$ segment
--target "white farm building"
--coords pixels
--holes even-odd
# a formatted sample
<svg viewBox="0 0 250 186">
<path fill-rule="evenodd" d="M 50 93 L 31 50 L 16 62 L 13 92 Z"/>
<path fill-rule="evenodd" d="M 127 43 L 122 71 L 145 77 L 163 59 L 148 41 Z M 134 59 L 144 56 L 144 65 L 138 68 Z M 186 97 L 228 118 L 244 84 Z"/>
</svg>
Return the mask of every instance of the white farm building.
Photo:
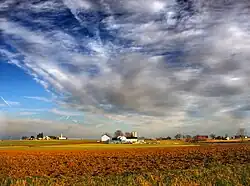
<svg viewBox="0 0 250 186">
<path fill-rule="evenodd" d="M 101 142 L 106 142 L 112 139 L 111 137 L 106 134 L 105 134 L 101 136 Z"/>
<path fill-rule="evenodd" d="M 131 134 L 131 136 L 128 135 L 126 136 L 123 135 L 115 137 L 112 138 L 111 136 L 107 134 L 103 134 L 100 141 L 102 142 L 115 144 L 124 143 L 144 143 L 144 140 L 139 138 L 138 137 L 136 130 L 135 132 L 134 130 Z"/>
<path fill-rule="evenodd" d="M 128 137 L 126 140 L 126 142 L 133 143 L 137 143 L 138 142 L 138 138 L 136 137 Z"/>
<path fill-rule="evenodd" d="M 63 134 L 62 134 L 57 138 L 60 140 L 67 140 L 67 137 L 63 136 Z"/>
</svg>

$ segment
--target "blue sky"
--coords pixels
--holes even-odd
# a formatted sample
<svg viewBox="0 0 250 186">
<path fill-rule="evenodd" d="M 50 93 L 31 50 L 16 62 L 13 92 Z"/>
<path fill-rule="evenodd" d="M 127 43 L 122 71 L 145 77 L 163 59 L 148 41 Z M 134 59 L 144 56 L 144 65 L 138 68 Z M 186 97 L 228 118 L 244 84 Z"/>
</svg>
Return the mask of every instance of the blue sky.
<svg viewBox="0 0 250 186">
<path fill-rule="evenodd" d="M 8 102 L 15 102 L 10 107 L 4 103 L 3 99 L 1 102 L 2 108 L 9 112 L 18 113 L 22 111 L 22 109 L 44 109 L 48 110 L 56 106 L 53 102 L 48 102 L 40 101 L 35 99 L 27 98 L 28 97 L 42 97 L 47 99 L 51 99 L 51 94 L 49 93 L 28 74 L 22 69 L 12 64 L 9 64 L 3 61 L 1 61 L 0 65 L 0 69 L 2 69 L 0 76 L 0 84 L 1 82 L 0 93 L 1 97 Z"/>
<path fill-rule="evenodd" d="M 7 63 L 7 61 L 1 61 L 0 65 L 0 69 L 2 69 L 0 76 L 0 95 L 2 99 L 0 101 L 0 105 L 1 111 L 13 118 L 26 118 L 50 120 L 55 121 L 57 120 L 62 121 L 70 119 L 74 122 L 78 121 L 83 123 L 84 120 L 83 113 L 78 113 L 73 109 L 63 109 L 58 106 L 53 100 L 53 93 L 49 92 L 40 84 L 34 80 L 34 78 L 21 68 L 20 68 L 13 64 Z"/>
<path fill-rule="evenodd" d="M 48 132 L 59 133 L 63 131 L 72 136 L 97 136 L 105 132 L 112 132 L 117 129 L 128 131 L 136 130 L 143 135 L 159 136 L 164 135 L 175 135 L 181 127 L 184 133 L 196 133 L 205 134 L 214 132 L 233 134 L 240 127 L 249 128 L 249 84 L 250 80 L 249 53 L 250 40 L 249 27 L 249 14 L 243 11 L 245 5 L 227 7 L 219 4 L 215 11 L 212 7 L 200 7 L 191 2 L 188 6 L 178 1 L 166 0 L 91 1 L 87 0 L 69 0 L 23 1 L 19 3 L 9 0 L 5 0 L 0 2 L 0 11 L 2 16 L 0 20 L 0 97 L 0 121 L 4 124 L 5 130 L 0 135 L 19 135 L 32 131 L 43 130 Z"/>
<path fill-rule="evenodd" d="M 39 84 L 26 72 L 22 69 L 18 67 L 13 64 L 6 63 L 6 61 L 1 61 L 0 66 L 1 70 L 0 81 L 2 86 L 0 88 L 1 95 L 4 99 L 19 102 L 25 107 L 29 107 L 34 108 L 36 107 L 36 100 L 31 100 L 23 98 L 26 96 L 31 96 L 45 97 L 49 99 L 50 99 L 51 95 Z M 48 107 L 48 104 L 44 105 Z"/>
</svg>

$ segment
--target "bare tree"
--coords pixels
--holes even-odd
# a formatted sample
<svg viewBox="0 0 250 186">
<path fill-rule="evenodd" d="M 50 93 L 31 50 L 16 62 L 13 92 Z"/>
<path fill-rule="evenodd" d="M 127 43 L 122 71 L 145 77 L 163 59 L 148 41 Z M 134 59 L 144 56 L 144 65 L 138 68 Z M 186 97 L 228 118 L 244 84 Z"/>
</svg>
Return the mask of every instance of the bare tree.
<svg viewBox="0 0 250 186">
<path fill-rule="evenodd" d="M 132 137 L 132 134 L 129 132 L 125 132 L 125 137 Z"/>
<path fill-rule="evenodd" d="M 114 134 L 114 137 L 123 136 L 123 132 L 120 130 L 116 130 Z"/>
<path fill-rule="evenodd" d="M 239 128 L 238 133 L 237 131 L 237 135 L 239 135 L 242 141 L 244 140 L 246 133 L 246 132 L 245 128 Z"/>
</svg>

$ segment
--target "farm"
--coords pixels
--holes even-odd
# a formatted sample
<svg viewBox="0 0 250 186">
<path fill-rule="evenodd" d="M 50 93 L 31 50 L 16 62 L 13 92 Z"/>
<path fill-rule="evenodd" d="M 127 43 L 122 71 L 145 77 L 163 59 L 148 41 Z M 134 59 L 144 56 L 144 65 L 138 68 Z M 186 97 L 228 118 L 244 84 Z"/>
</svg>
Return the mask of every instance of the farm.
<svg viewBox="0 0 250 186">
<path fill-rule="evenodd" d="M 118 145 L 99 145 L 93 144 L 94 148 L 84 148 L 78 144 L 72 144 L 68 150 L 64 150 L 68 144 L 61 144 L 61 148 L 51 148 L 52 146 L 41 147 L 23 148 L 14 147 L 4 148 L 0 151 L 0 181 L 1 185 L 191 185 L 201 185 L 206 182 L 209 185 L 250 185 L 250 146 L 247 142 L 246 144 L 235 144 L 190 146 L 186 145 L 180 146 L 175 145 L 169 146 L 149 146 L 152 148 L 142 148 L 136 145 L 126 145 L 122 148 Z"/>
</svg>

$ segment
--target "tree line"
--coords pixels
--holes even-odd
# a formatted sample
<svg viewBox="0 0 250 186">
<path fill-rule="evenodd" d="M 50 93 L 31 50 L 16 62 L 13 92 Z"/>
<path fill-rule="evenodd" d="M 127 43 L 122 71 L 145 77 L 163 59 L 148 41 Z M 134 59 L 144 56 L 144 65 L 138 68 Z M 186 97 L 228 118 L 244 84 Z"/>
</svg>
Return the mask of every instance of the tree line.
<svg viewBox="0 0 250 186">
<path fill-rule="evenodd" d="M 42 131 L 40 134 L 39 132 L 36 136 L 36 137 L 33 135 L 29 136 L 31 137 L 26 136 L 22 136 L 21 139 L 24 140 L 30 140 L 39 139 L 43 139 L 44 137 L 44 135 Z M 47 136 L 51 139 L 57 139 L 57 136 Z"/>
</svg>

